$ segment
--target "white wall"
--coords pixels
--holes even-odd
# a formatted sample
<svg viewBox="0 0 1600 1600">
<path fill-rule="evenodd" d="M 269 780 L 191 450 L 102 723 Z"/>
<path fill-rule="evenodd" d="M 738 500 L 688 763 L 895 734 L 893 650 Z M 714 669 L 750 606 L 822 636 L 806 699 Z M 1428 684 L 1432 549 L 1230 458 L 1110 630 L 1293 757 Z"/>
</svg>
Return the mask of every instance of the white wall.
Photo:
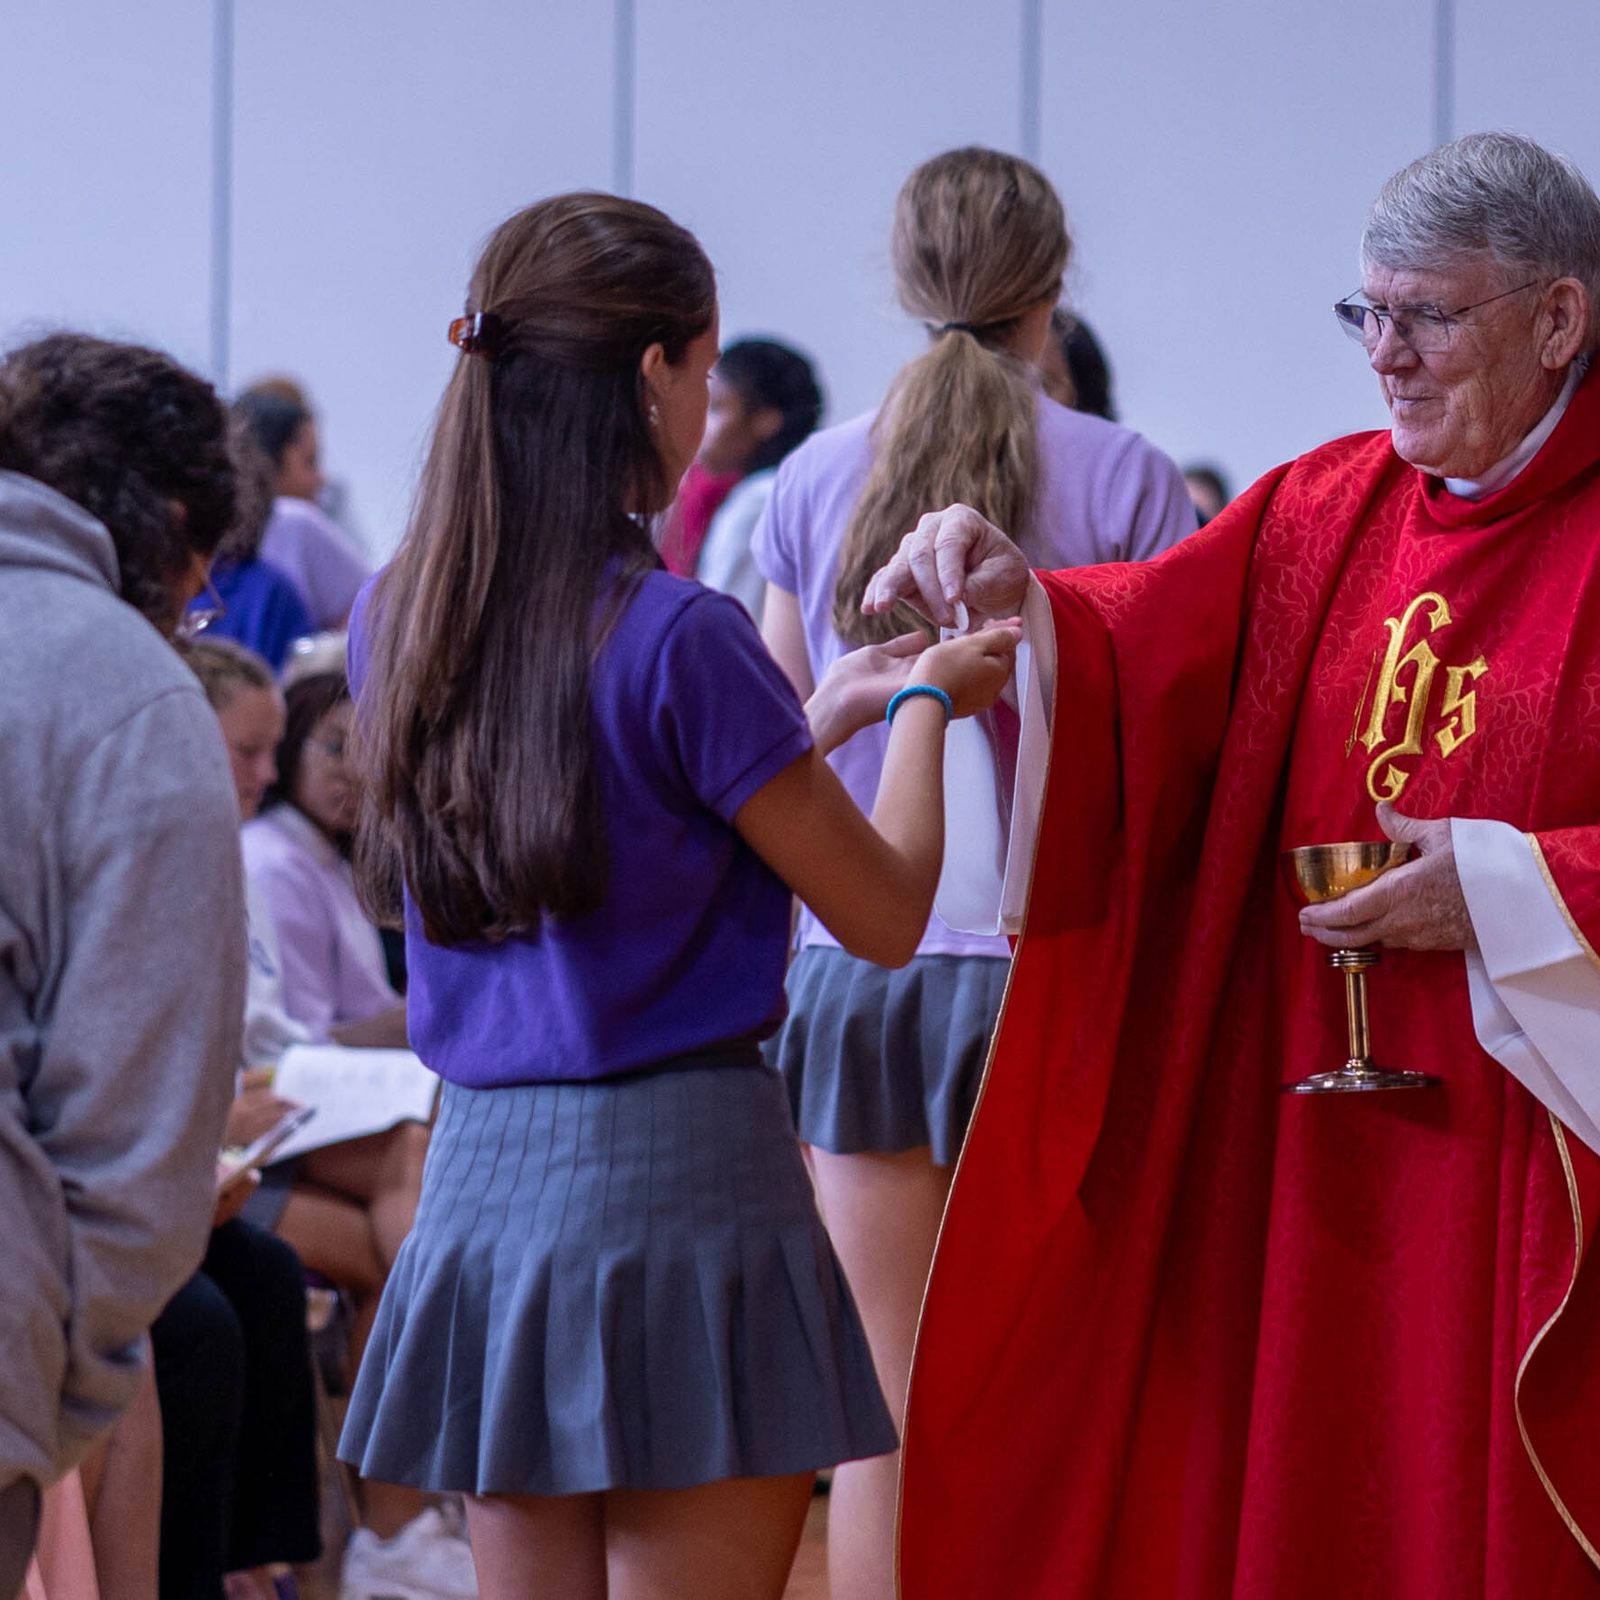
<svg viewBox="0 0 1600 1600">
<path fill-rule="evenodd" d="M 893 201 L 908 170 L 942 149 L 972 141 L 1015 148 L 1018 137 L 1017 89 L 1022 46 L 1020 5 L 947 0 L 807 0 L 802 4 L 749 5 L 748 0 L 696 0 L 667 5 L 640 0 L 635 191 L 695 230 L 719 269 L 724 339 L 765 332 L 795 343 L 817 358 L 835 421 L 874 405 L 891 374 L 920 344 L 920 333 L 897 308 L 888 266 L 888 230 Z"/>
<path fill-rule="evenodd" d="M 351 482 L 356 517 L 373 548 L 387 551 L 401 533 L 428 424 L 456 353 L 446 340 L 480 244 L 496 224 L 535 195 L 607 185 L 611 174 L 612 30 L 609 8 L 589 0 L 478 0 L 452 5 L 306 0 L 245 0 L 237 7 L 231 377 L 239 385 L 274 370 L 299 374 L 322 410 L 326 466 Z"/>
<path fill-rule="evenodd" d="M 67 324 L 112 337 L 157 344 L 202 368 L 208 359 L 211 253 L 212 0 L 172 0 L 150 7 L 58 0 L 46 5 L 0 0 L 0 342 Z"/>
<path fill-rule="evenodd" d="M 1454 110 L 1457 129 L 1508 128 L 1534 137 L 1574 159 L 1594 182 L 1600 185 L 1600 118 L 1596 111 L 1595 67 L 1600 58 L 1600 9 L 1590 0 L 1543 0 L 1515 10 L 1493 0 L 1455 0 L 1454 34 L 1455 40 Z"/>
<path fill-rule="evenodd" d="M 1331 11 L 1258 0 L 1180 6 L 1161 0 L 763 0 L 341 0 L 170 0 L 143 8 L 102 0 L 0 0 L 0 341 L 62 322 L 159 343 L 233 386 L 272 370 L 299 374 L 322 406 L 328 464 L 349 482 L 370 544 L 386 552 L 401 529 L 422 438 L 453 355 L 443 338 L 481 237 L 514 206 L 569 186 L 627 186 L 697 229 L 720 269 L 726 336 L 770 331 L 815 354 L 837 418 L 872 405 L 918 337 L 896 308 L 886 263 L 889 208 L 904 172 L 935 150 L 974 139 L 1035 154 L 1063 190 L 1079 246 L 1068 289 L 1110 348 L 1123 416 L 1180 459 L 1209 455 L 1242 481 L 1325 437 L 1383 421 L 1372 380 L 1327 311 L 1354 284 L 1354 251 L 1365 205 L 1384 175 L 1429 146 L 1437 129 L 1511 125 L 1552 142 L 1600 178 L 1600 135 L 1589 82 L 1600 41 L 1594 0 L 1355 0 Z M 233 41 L 231 69 L 218 79 L 218 34 Z M 214 157 L 229 203 L 213 214 Z"/>
<path fill-rule="evenodd" d="M 1358 285 L 1357 246 L 1366 206 L 1385 177 L 1430 145 L 1432 96 L 1415 92 L 1432 47 L 1432 5 L 1350 0 L 1335 8 L 1284 6 L 1277 0 L 1234 0 L 1225 7 L 1174 7 L 1155 0 L 1124 0 L 1115 7 L 1046 0 L 1043 160 L 1067 202 L 1080 250 L 1068 291 L 1112 354 L 1121 414 L 1181 461 L 1208 457 L 1228 465 L 1237 486 L 1327 437 L 1383 424 L 1385 414 L 1361 351 L 1337 330 L 1330 305 Z"/>
</svg>

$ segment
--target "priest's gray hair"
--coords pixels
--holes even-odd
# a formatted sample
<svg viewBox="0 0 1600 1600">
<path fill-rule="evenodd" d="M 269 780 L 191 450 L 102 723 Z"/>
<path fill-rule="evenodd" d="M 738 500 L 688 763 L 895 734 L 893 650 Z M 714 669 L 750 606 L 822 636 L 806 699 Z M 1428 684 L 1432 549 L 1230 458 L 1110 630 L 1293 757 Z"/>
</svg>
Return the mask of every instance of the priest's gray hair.
<svg viewBox="0 0 1600 1600">
<path fill-rule="evenodd" d="M 1588 289 L 1591 326 L 1585 348 L 1593 348 L 1600 325 L 1600 197 L 1573 162 L 1522 136 L 1503 131 L 1469 134 L 1437 148 L 1392 176 L 1383 186 L 1370 211 L 1361 244 L 1362 263 L 1395 269 L 1438 270 L 1461 258 L 1487 254 L 1511 273 L 1545 279 L 1574 277 Z"/>
</svg>

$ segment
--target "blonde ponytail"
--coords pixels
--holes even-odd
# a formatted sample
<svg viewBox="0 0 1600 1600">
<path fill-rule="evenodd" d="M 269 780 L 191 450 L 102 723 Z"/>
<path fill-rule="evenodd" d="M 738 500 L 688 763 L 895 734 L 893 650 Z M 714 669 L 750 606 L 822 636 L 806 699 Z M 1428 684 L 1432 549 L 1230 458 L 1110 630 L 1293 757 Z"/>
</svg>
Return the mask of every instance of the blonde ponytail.
<svg viewBox="0 0 1600 1600">
<path fill-rule="evenodd" d="M 1027 541 L 1037 490 L 1037 375 L 1030 365 L 1004 347 L 1024 313 L 1058 294 L 1070 247 L 1060 200 L 1042 172 L 1019 158 L 969 147 L 939 156 L 911 173 L 897 203 L 892 250 L 900 300 L 908 311 L 929 324 L 934 343 L 898 373 L 873 428 L 873 464 L 845 533 L 837 568 L 833 615 L 835 632 L 851 643 L 877 642 L 916 624 L 900 614 L 865 619 L 859 609 L 867 578 L 888 559 L 922 514 L 959 501 L 972 506 L 1019 541 Z"/>
</svg>

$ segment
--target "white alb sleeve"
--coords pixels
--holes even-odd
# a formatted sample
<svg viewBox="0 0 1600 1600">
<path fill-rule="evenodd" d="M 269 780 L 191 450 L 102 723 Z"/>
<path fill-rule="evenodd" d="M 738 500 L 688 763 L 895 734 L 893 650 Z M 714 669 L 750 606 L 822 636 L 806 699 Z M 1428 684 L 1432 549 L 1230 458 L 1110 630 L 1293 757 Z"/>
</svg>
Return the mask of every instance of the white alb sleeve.
<svg viewBox="0 0 1600 1600">
<path fill-rule="evenodd" d="M 1451 824 L 1457 870 L 1480 948 L 1465 954 L 1474 1025 L 1480 1044 L 1586 1145 L 1600 1152 L 1600 965 L 1575 932 L 1549 884 L 1530 837 L 1508 824 L 1484 819 L 1453 819 Z"/>
<path fill-rule="evenodd" d="M 1022 610 L 1023 632 L 1014 675 L 1003 696 L 1017 713 L 1019 722 L 1014 780 L 1007 794 L 990 732 L 974 717 L 953 724 L 947 736 L 944 775 L 947 850 L 934 906 L 940 918 L 953 929 L 976 934 L 1017 934 L 1022 926 L 1049 765 L 1056 658 L 1054 623 L 1049 600 L 1036 578 L 1031 578 Z"/>
</svg>

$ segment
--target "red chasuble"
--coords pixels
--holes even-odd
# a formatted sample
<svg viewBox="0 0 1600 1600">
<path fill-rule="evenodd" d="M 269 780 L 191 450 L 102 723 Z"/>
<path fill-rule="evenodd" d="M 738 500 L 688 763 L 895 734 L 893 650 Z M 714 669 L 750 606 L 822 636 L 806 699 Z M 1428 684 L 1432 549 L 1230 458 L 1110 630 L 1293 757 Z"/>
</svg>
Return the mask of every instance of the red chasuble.
<svg viewBox="0 0 1600 1600">
<path fill-rule="evenodd" d="M 1060 646 L 1052 764 L 1029 914 L 999 1035 L 944 1225 L 917 1348 L 903 1456 L 901 1583 L 907 1599 L 1280 1600 L 1529 1600 L 1600 1593 L 1600 1271 L 1584 1262 L 1600 1211 L 1600 1163 L 1476 1043 L 1462 955 L 1389 951 L 1368 980 L 1377 1060 L 1438 1075 L 1442 1087 L 1382 1095 L 1285 1096 L 1282 1085 L 1345 1060 L 1343 981 L 1298 928 L 1278 857 L 1292 845 L 1380 837 L 1373 804 L 1388 797 L 1413 816 L 1489 816 L 1531 832 L 1579 936 L 1600 944 L 1600 380 L 1589 380 L 1535 461 L 1500 493 L 1469 504 L 1397 459 L 1386 433 L 1340 440 L 1270 475 L 1206 529 L 1154 563 L 1045 574 Z"/>
</svg>

